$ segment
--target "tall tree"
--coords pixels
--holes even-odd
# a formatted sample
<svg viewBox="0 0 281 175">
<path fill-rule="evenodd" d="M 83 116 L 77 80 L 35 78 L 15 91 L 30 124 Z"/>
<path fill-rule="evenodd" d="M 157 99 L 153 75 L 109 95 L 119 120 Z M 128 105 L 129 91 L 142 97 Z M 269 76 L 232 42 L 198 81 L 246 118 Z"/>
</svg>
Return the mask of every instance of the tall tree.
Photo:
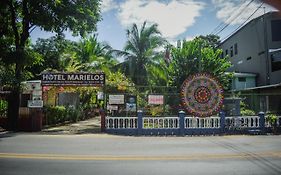
<svg viewBox="0 0 281 175">
<path fill-rule="evenodd" d="M 127 30 L 127 41 L 123 50 L 124 51 L 118 51 L 118 54 L 124 57 L 126 62 L 122 63 L 123 72 L 132 79 L 133 82 L 137 85 L 147 85 L 147 75 L 149 65 L 154 65 L 158 63 L 157 61 L 161 55 L 159 53 L 159 48 L 166 42 L 162 37 L 160 32 L 157 27 L 157 24 L 153 24 L 147 27 L 147 22 L 144 22 L 140 28 L 134 23 L 131 28 Z"/>
<path fill-rule="evenodd" d="M 12 62 L 15 66 L 14 76 L 16 81 L 13 87 L 12 99 L 9 105 L 9 117 L 10 129 L 14 130 L 17 129 L 17 124 L 16 126 L 19 111 L 14 109 L 19 109 L 19 103 L 20 83 L 22 80 L 22 74 L 24 70 L 24 66 L 25 60 L 31 59 L 30 58 L 27 47 L 30 34 L 34 29 L 36 27 L 40 27 L 42 30 L 54 32 L 60 34 L 65 30 L 69 30 L 73 32 L 73 34 L 82 36 L 89 32 L 96 31 L 96 24 L 100 19 L 99 0 L 57 0 L 53 1 L 45 0 L 36 1 L 32 0 L 2 0 L 0 3 L 0 15 L 1 22 L 0 26 L 1 40 L 1 48 L 8 47 L 11 54 Z"/>
<path fill-rule="evenodd" d="M 214 48 L 212 45 L 207 45 L 208 41 L 202 39 L 202 36 L 191 41 L 185 41 L 181 48 L 173 48 L 171 53 L 172 55 L 172 60 L 168 67 L 170 83 L 172 86 L 176 86 L 179 88 L 183 82 L 189 75 L 200 72 L 208 72 L 218 77 L 219 81 L 221 82 L 225 89 L 228 88 L 228 84 L 232 74 L 224 74 L 231 65 L 230 61 L 226 58 L 221 58 L 222 50 Z"/>
<path fill-rule="evenodd" d="M 107 68 L 111 68 L 118 63 L 116 59 L 112 57 L 112 48 L 107 43 L 99 42 L 97 39 L 97 35 L 93 35 L 86 38 L 84 38 L 77 43 L 75 48 L 74 49 L 75 54 L 76 52 L 76 57 L 78 61 L 79 61 L 85 65 L 84 69 L 89 71 L 90 70 L 94 71 L 97 70 L 101 70 Z"/>
<path fill-rule="evenodd" d="M 30 72 L 32 72 L 34 77 L 36 78 L 40 78 L 39 75 L 42 71 L 49 69 L 60 70 L 58 71 L 64 70 L 64 68 L 62 64 L 62 62 L 65 58 L 67 56 L 65 53 L 71 54 L 73 49 L 73 44 L 74 46 L 75 42 L 65 39 L 64 36 L 54 36 L 47 39 L 41 39 L 40 37 L 32 47 L 33 50 L 42 56 L 42 63 L 43 64 L 30 67 Z"/>
</svg>

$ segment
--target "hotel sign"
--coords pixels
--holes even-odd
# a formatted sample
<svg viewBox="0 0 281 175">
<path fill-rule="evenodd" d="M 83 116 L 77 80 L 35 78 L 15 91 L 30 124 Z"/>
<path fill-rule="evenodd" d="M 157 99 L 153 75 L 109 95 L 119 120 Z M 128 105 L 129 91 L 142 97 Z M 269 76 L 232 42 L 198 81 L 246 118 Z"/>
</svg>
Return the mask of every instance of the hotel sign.
<svg viewBox="0 0 281 175">
<path fill-rule="evenodd" d="M 45 73 L 41 74 L 41 85 L 44 86 L 49 86 L 47 85 L 54 86 L 68 85 L 83 86 L 104 86 L 105 82 L 105 74 L 102 72 L 98 73 Z"/>
</svg>

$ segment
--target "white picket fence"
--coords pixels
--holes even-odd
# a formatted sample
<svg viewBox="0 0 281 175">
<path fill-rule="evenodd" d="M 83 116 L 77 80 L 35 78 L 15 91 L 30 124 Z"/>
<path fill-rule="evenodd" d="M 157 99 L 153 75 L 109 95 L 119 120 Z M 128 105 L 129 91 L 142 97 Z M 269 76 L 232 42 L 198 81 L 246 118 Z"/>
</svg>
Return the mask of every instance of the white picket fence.
<svg viewBox="0 0 281 175">
<path fill-rule="evenodd" d="M 237 117 L 226 117 L 225 120 L 225 126 L 231 128 L 256 128 L 260 127 L 260 121 L 259 116 L 239 116 Z"/>
<path fill-rule="evenodd" d="M 170 117 L 142 117 L 142 129 L 179 129 L 179 116 L 172 116 Z M 184 128 L 187 129 L 202 128 L 200 129 L 209 128 L 221 128 L 220 117 L 216 116 L 203 118 L 190 116 L 184 117 Z M 233 128 L 260 128 L 260 120 L 259 116 L 237 116 L 235 117 L 225 117 L 225 126 L 230 129 Z M 106 117 L 106 129 L 136 129 L 138 126 L 138 117 Z M 281 125 L 281 116 L 278 116 L 277 125 L 279 128 Z M 265 119 L 265 127 L 271 127 L 269 122 Z"/>
<path fill-rule="evenodd" d="M 137 128 L 137 117 L 106 117 L 106 128 L 109 129 L 132 129 Z"/>
<path fill-rule="evenodd" d="M 176 116 L 172 117 L 143 117 L 143 129 L 174 129 L 179 128 L 179 118 Z"/>
<path fill-rule="evenodd" d="M 202 118 L 197 117 L 193 117 L 189 116 L 191 117 L 185 117 L 185 128 L 220 128 L 220 117 L 215 117 L 217 116 Z"/>
</svg>

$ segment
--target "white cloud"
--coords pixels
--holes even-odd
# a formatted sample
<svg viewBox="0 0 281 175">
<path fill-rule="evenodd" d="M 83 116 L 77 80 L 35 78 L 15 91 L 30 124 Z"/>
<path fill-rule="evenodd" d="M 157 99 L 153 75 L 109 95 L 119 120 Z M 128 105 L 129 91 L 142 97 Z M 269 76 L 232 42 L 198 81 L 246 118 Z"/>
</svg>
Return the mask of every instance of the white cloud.
<svg viewBox="0 0 281 175">
<path fill-rule="evenodd" d="M 102 0 L 101 3 L 101 12 L 104 13 L 114 9 L 117 9 L 118 8 L 118 4 L 113 0 Z"/>
<path fill-rule="evenodd" d="M 250 0 L 243 0 L 245 1 L 237 0 L 212 0 L 212 2 L 217 10 L 216 17 L 225 23 L 233 25 L 240 24 L 244 23 L 259 6 L 260 6 L 261 2 L 259 1 L 255 1 L 251 2 Z M 250 18 L 250 20 L 255 18 L 264 14 L 264 10 L 265 9 L 261 8 Z M 273 10 L 273 8 L 272 8 L 267 5 L 262 6 L 266 7 L 266 11 Z"/>
<path fill-rule="evenodd" d="M 158 24 L 159 29 L 163 36 L 171 39 L 185 32 L 187 28 L 192 26 L 195 22 L 196 17 L 200 16 L 200 11 L 204 8 L 205 4 L 200 2 L 195 2 L 192 0 L 173 0 L 166 2 L 154 0 L 128 0 L 121 4 L 118 13 L 118 18 L 122 26 L 126 28 L 133 23 L 135 23 L 139 25 L 146 21 Z"/>
</svg>

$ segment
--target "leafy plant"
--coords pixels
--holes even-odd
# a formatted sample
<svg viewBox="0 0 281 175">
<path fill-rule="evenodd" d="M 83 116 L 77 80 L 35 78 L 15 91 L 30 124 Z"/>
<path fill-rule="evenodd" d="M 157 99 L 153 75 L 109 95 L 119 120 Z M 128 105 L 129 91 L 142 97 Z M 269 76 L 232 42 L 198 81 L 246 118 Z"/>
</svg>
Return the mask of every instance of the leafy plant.
<svg viewBox="0 0 281 175">
<path fill-rule="evenodd" d="M 277 123 L 277 119 L 278 119 L 276 114 L 270 114 L 266 116 L 267 123 L 268 121 L 272 127 L 276 127 Z"/>
<path fill-rule="evenodd" d="M 7 116 L 8 102 L 4 100 L 1 100 L 0 98 L 0 117 L 6 117 Z"/>
<path fill-rule="evenodd" d="M 245 102 L 241 100 L 240 103 L 240 112 L 242 116 L 251 116 L 255 115 L 255 111 L 254 111 L 250 109 L 248 109 L 248 107 Z"/>
<path fill-rule="evenodd" d="M 67 117 L 66 119 L 66 108 L 63 106 L 47 106 L 49 107 L 45 107 L 45 110 L 48 124 L 56 124 L 61 123 L 65 121 L 66 121 Z"/>
</svg>

